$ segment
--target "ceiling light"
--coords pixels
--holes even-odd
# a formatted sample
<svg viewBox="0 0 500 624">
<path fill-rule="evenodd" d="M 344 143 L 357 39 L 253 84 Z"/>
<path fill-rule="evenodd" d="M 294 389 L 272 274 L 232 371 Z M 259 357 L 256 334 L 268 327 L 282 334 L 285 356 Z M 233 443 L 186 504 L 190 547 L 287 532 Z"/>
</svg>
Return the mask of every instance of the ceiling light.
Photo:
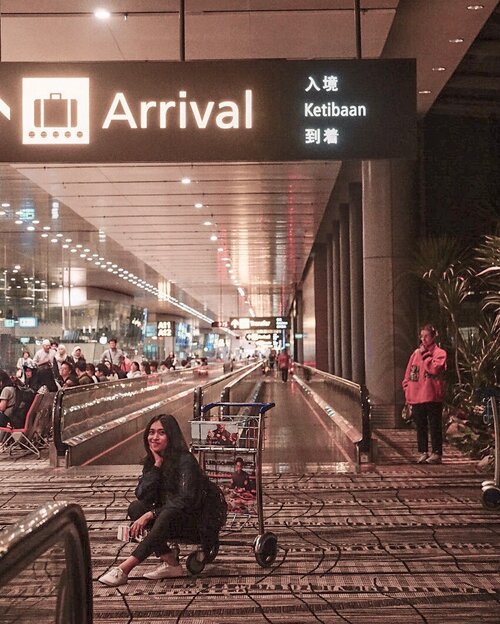
<svg viewBox="0 0 500 624">
<path fill-rule="evenodd" d="M 29 226 L 25 229 L 28 231 L 35 231 L 35 227 L 33 226 Z"/>
<path fill-rule="evenodd" d="M 221 253 L 225 250 L 221 247 L 216 250 L 220 253 Z"/>
<path fill-rule="evenodd" d="M 39 220 L 34 220 L 33 219 L 32 224 L 39 224 Z"/>
<path fill-rule="evenodd" d="M 199 202 L 198 202 L 194 204 L 194 207 L 198 209 L 202 208 L 203 206 L 203 204 Z"/>
<path fill-rule="evenodd" d="M 111 15 L 110 11 L 104 8 L 98 8 L 94 10 L 94 15 L 97 19 L 106 20 L 104 19 L 108 19 L 112 16 Z"/>
<path fill-rule="evenodd" d="M 211 234 L 210 240 L 213 241 L 217 241 L 218 239 L 217 235 L 213 234 L 212 236 Z"/>
<path fill-rule="evenodd" d="M 63 235 L 64 234 L 58 233 L 56 235 L 57 238 L 61 238 Z"/>
<path fill-rule="evenodd" d="M 209 226 L 212 225 L 212 222 L 210 221 L 206 221 L 202 224 L 205 226 Z"/>
<path fill-rule="evenodd" d="M 43 238 L 48 238 L 49 235 L 46 233 L 42 233 L 41 236 Z M 67 245 L 66 246 L 67 248 Z"/>
<path fill-rule="evenodd" d="M 80 254 L 81 259 L 82 258 L 86 258 L 86 254 L 82 253 L 84 254 Z"/>
<path fill-rule="evenodd" d="M 0 212 L 0 216 L 5 216 L 6 212 L 2 210 Z"/>
<path fill-rule="evenodd" d="M 453 38 L 448 40 L 450 41 L 448 42 L 457 44 L 465 42 L 463 38 Z"/>
<path fill-rule="evenodd" d="M 76 244 L 75 247 L 78 249 L 80 249 L 84 246 L 80 244 Z"/>
<path fill-rule="evenodd" d="M 432 71 L 438 72 L 442 72 L 446 70 L 446 68 L 442 66 L 432 67 Z"/>
<path fill-rule="evenodd" d="M 1 207 L 6 208 L 10 207 L 10 203 L 6 202 L 5 202 L 1 204 Z"/>
<path fill-rule="evenodd" d="M 91 251 L 90 250 L 89 248 L 84 248 L 84 250 L 83 251 L 87 253 Z"/>
<path fill-rule="evenodd" d="M 191 183 L 191 179 L 188 177 L 184 177 L 181 179 L 181 183 L 183 184 L 187 184 L 186 185 Z"/>
<path fill-rule="evenodd" d="M 18 219 L 18 220 L 15 221 L 15 224 L 19 224 L 18 225 L 23 223 L 23 221 Z"/>
<path fill-rule="evenodd" d="M 42 229 L 46 231 L 48 231 L 52 228 L 49 226 L 43 226 L 43 228 Z"/>
<path fill-rule="evenodd" d="M 478 4 L 474 4 L 476 5 L 468 5 L 467 8 L 469 10 L 479 10 L 484 9 L 484 5 Z"/>
<path fill-rule="evenodd" d="M 63 243 L 62 248 L 67 249 L 69 248 L 69 245 L 68 244 L 64 244 Z M 46 234 L 41 235 L 44 237 L 49 236 Z"/>
<path fill-rule="evenodd" d="M 75 253 L 78 251 L 74 248 L 73 247 L 70 251 L 72 252 L 70 253 Z"/>
<path fill-rule="evenodd" d="M 429 94 L 432 92 L 429 90 L 419 90 L 418 93 L 421 94 Z"/>
<path fill-rule="evenodd" d="M 66 237 L 65 242 L 70 243 L 72 242 L 72 239 L 71 238 L 67 238 Z"/>
<path fill-rule="evenodd" d="M 15 264 L 14 269 L 17 270 L 21 269 L 21 265 L 16 265 Z"/>
<path fill-rule="evenodd" d="M 52 239 L 51 240 L 52 243 L 57 243 L 58 241 L 58 239 L 56 238 L 54 238 Z"/>
</svg>

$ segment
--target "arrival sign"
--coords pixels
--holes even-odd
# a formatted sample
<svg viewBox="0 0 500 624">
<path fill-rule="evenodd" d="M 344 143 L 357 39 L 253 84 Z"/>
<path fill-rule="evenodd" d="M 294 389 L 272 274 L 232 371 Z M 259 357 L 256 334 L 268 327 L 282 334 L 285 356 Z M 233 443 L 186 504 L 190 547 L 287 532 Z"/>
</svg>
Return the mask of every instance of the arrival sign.
<svg viewBox="0 0 500 624">
<path fill-rule="evenodd" d="M 337 160 L 352 158 L 413 158 L 416 154 L 416 85 L 414 60 L 395 60 L 245 61 L 52 63 L 0 63 L 0 162 L 169 162 Z"/>
</svg>

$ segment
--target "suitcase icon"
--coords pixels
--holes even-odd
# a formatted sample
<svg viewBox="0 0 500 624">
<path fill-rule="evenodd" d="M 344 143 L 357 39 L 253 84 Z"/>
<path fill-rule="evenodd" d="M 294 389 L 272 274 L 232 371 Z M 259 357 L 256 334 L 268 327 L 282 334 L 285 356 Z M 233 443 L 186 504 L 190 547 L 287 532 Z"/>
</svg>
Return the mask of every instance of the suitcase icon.
<svg viewBox="0 0 500 624">
<path fill-rule="evenodd" d="M 51 93 L 49 98 L 38 99 L 34 100 L 34 126 L 37 128 L 75 128 L 78 124 L 77 99 L 63 99 L 60 93 Z"/>
</svg>

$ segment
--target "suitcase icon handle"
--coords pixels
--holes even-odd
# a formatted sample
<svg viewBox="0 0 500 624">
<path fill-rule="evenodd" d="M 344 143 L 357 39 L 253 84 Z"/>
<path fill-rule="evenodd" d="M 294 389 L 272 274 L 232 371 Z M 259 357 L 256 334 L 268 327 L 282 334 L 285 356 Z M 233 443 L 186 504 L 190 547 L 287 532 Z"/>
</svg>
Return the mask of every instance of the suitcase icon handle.
<svg viewBox="0 0 500 624">
<path fill-rule="evenodd" d="M 50 93 L 49 98 L 49 99 L 53 100 L 58 99 L 62 99 L 62 94 L 60 93 Z"/>
</svg>

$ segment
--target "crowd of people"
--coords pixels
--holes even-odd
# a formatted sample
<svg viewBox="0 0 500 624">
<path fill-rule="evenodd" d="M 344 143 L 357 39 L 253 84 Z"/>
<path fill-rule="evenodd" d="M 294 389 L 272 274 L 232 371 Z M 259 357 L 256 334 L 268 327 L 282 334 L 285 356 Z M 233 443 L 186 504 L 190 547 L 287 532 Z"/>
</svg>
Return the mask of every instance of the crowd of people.
<svg viewBox="0 0 500 624">
<path fill-rule="evenodd" d="M 102 354 L 98 363 L 87 361 L 81 347 L 76 346 L 69 352 L 63 344 L 47 339 L 43 340 L 39 349 L 32 355 L 28 349 L 24 349 L 16 364 L 15 371 L 0 370 L 0 426 L 19 426 L 15 421 L 16 401 L 16 388 L 30 389 L 35 393 L 56 392 L 58 389 L 150 375 L 180 368 L 191 368 L 208 364 L 207 358 L 187 358 L 179 363 L 174 353 L 170 352 L 163 361 L 132 361 L 123 350 L 119 348 L 117 338 L 111 338 L 108 343 L 108 347 Z"/>
</svg>

